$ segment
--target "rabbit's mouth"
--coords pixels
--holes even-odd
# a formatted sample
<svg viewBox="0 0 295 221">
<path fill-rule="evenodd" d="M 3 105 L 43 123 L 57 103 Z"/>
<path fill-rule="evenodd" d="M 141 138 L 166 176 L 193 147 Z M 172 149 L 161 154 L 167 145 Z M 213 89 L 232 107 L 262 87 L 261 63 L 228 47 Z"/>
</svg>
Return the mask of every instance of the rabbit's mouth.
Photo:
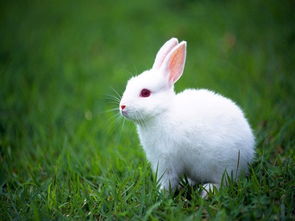
<svg viewBox="0 0 295 221">
<path fill-rule="evenodd" d="M 137 112 L 133 111 L 121 110 L 120 112 L 122 116 L 129 120 L 130 120 L 136 123 L 143 122 L 145 119 L 142 114 L 140 114 Z"/>
<path fill-rule="evenodd" d="M 128 113 L 126 110 L 121 110 L 120 113 L 121 111 L 121 115 L 127 118 L 129 118 Z"/>
</svg>

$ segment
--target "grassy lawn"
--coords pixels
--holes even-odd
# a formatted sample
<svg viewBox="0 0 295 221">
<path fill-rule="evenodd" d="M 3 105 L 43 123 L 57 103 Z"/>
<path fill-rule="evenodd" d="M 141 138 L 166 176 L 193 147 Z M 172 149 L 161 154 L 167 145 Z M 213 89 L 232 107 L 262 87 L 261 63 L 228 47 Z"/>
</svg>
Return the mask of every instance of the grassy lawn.
<svg viewBox="0 0 295 221">
<path fill-rule="evenodd" d="M 127 1 L 40 1 L 26 1 L 0 2 L 0 206 L 0 220 L 94 219 L 101 220 L 212 220 L 290 220 L 295 219 L 295 66 L 295 1 L 258 0 L 238 1 L 151 0 L 147 3 L 135 0 Z M 183 77 L 176 85 L 176 92 L 190 87 L 207 88 L 219 92 L 236 101 L 244 110 L 255 132 L 257 140 L 257 154 L 248 177 L 221 189 L 218 193 L 204 200 L 199 197 L 200 189 L 186 185 L 176 194 L 160 193 L 137 137 L 134 125 L 117 117 L 117 113 L 109 110 L 118 106 L 110 96 L 116 96 L 115 90 L 122 94 L 128 78 L 150 68 L 158 48 L 172 36 L 188 41 L 188 55 L 186 67 Z"/>
</svg>

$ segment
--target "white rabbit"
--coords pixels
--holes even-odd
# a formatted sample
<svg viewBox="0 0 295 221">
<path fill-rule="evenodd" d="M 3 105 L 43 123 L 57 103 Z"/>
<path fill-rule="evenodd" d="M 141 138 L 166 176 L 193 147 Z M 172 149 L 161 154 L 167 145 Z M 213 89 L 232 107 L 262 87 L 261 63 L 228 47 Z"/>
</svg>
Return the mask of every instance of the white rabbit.
<svg viewBox="0 0 295 221">
<path fill-rule="evenodd" d="M 147 157 L 151 164 L 153 171 L 158 173 L 161 189 L 177 188 L 181 176 L 186 175 L 193 182 L 204 184 L 203 197 L 213 185 L 218 188 L 224 172 L 238 176 L 242 171 L 247 172 L 248 166 L 255 154 L 255 139 L 251 129 L 241 109 L 231 100 L 206 89 L 187 89 L 178 94 L 174 93 L 174 84 L 182 75 L 186 58 L 186 41 L 178 42 L 177 38 L 172 38 L 164 44 L 157 54 L 152 70 L 145 71 L 141 74 L 130 79 L 120 102 L 120 113 L 125 117 L 135 122 L 140 140 Z"/>
</svg>

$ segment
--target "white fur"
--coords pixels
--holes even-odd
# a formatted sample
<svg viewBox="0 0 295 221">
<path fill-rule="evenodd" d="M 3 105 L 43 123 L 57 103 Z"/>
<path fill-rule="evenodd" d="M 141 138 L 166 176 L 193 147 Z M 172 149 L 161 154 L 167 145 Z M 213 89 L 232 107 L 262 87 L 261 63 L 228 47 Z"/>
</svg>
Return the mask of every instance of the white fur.
<svg viewBox="0 0 295 221">
<path fill-rule="evenodd" d="M 162 189 L 177 188 L 180 176 L 185 175 L 194 182 L 205 184 L 204 188 L 208 191 L 208 186 L 220 184 L 224 171 L 238 175 L 243 171 L 247 172 L 248 165 L 254 157 L 255 140 L 252 131 L 241 109 L 231 100 L 206 89 L 188 89 L 176 95 L 173 88 L 174 83 L 181 76 L 185 60 L 186 42 L 177 43 L 172 49 L 165 44 L 167 49 L 161 49 L 166 56 L 165 61 L 159 66 L 130 79 L 119 105 L 126 105 L 123 115 L 136 123 L 139 137 L 147 158 L 151 164 L 153 171 L 157 171 Z M 144 88 L 151 90 L 151 97 L 139 97 L 140 91 Z M 175 81 L 169 81 L 171 73 L 176 73 Z M 175 37 L 172 43 L 168 41 L 168 45 L 175 43 Z M 176 61 L 181 57 L 184 61 Z M 156 59 L 155 63 L 160 62 Z"/>
</svg>

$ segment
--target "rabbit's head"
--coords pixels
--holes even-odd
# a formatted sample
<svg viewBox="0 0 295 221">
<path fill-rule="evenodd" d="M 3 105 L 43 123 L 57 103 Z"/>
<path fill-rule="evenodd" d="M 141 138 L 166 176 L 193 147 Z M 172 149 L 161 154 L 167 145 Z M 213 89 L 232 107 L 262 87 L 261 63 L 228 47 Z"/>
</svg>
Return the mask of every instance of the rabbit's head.
<svg viewBox="0 0 295 221">
<path fill-rule="evenodd" d="M 120 113 L 127 118 L 136 122 L 141 123 L 162 113 L 169 109 L 171 99 L 173 99 L 175 95 L 174 88 L 174 84 L 181 76 L 183 72 L 186 56 L 186 42 L 184 41 L 179 44 L 177 38 L 172 38 L 163 45 L 157 54 L 152 69 L 148 70 L 137 76 L 131 78 L 128 82 L 124 93 L 120 102 Z"/>
</svg>

